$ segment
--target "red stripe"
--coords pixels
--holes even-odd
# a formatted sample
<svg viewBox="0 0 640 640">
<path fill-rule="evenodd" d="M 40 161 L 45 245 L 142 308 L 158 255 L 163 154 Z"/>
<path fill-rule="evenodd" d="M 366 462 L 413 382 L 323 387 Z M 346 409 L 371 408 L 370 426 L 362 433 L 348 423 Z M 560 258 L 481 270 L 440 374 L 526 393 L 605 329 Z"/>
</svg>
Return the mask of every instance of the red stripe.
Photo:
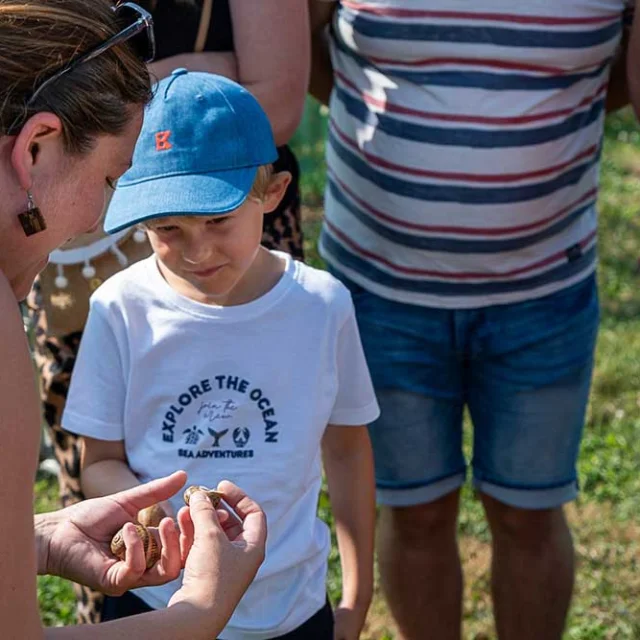
<svg viewBox="0 0 640 640">
<path fill-rule="evenodd" d="M 352 200 L 364 210 L 376 218 L 399 227 L 416 231 L 430 233 L 467 235 L 468 236 L 486 236 L 493 237 L 516 234 L 542 228 L 562 217 L 590 199 L 596 196 L 597 192 L 596 188 L 591 189 L 578 199 L 547 218 L 523 225 L 506 227 L 483 227 L 479 228 L 469 227 L 437 225 L 425 225 L 397 219 L 392 216 L 374 208 L 355 194 L 344 182 L 339 179 L 333 171 L 329 170 L 328 174 Z"/>
<path fill-rule="evenodd" d="M 443 65 L 470 66 L 481 66 L 500 69 L 537 72 L 552 75 L 563 75 L 597 68 L 605 64 L 604 60 L 600 63 L 587 65 L 570 69 L 565 69 L 558 67 L 552 67 L 497 59 L 481 58 L 430 58 L 418 60 L 404 60 L 373 57 L 370 56 L 366 59 L 377 65 L 387 65 L 409 67 L 425 67 Z"/>
<path fill-rule="evenodd" d="M 530 172 L 522 173 L 478 174 L 467 173 L 445 172 L 415 168 L 390 162 L 359 147 L 357 143 L 340 130 L 333 119 L 329 122 L 334 131 L 343 142 L 367 160 L 370 164 L 378 166 L 388 170 L 395 171 L 408 175 L 420 177 L 487 184 L 504 184 L 542 177 L 559 172 L 595 154 L 597 150 L 597 145 L 592 145 L 570 160 L 560 164 Z"/>
<path fill-rule="evenodd" d="M 553 26 L 566 26 L 575 25 L 598 24 L 619 20 L 621 15 L 617 13 L 602 16 L 580 17 L 565 17 L 537 16 L 517 14 L 473 12 L 435 11 L 397 8 L 379 7 L 349 0 L 342 0 L 342 6 L 361 12 L 370 13 L 376 15 L 403 18 L 414 18 L 421 19 L 425 18 L 471 20 L 482 20 L 523 24 L 531 24 Z"/>
<path fill-rule="evenodd" d="M 468 115 L 442 113 L 419 110 L 393 103 L 387 100 L 381 100 L 361 90 L 340 71 L 334 70 L 335 76 L 345 85 L 350 88 L 368 104 L 388 112 L 447 122 L 496 125 L 510 125 L 527 124 L 560 117 L 572 115 L 580 109 L 590 105 L 606 91 L 608 83 L 603 83 L 594 94 L 586 97 L 578 103 L 576 107 L 563 109 L 537 114 L 523 116 L 505 117 L 472 116 Z"/>
<path fill-rule="evenodd" d="M 459 272 L 455 273 L 444 272 L 426 269 L 420 269 L 398 265 L 385 258 L 365 249 L 358 245 L 350 238 L 336 228 L 332 223 L 325 219 L 325 223 L 338 238 L 355 252 L 366 258 L 384 265 L 395 271 L 408 275 L 432 277 L 444 280 L 467 280 L 471 279 L 490 280 L 509 278 L 527 273 L 552 264 L 566 258 L 566 251 L 562 250 L 542 260 L 520 268 L 498 274 L 492 273 Z M 595 230 L 578 243 L 583 250 L 597 234 Z"/>
</svg>

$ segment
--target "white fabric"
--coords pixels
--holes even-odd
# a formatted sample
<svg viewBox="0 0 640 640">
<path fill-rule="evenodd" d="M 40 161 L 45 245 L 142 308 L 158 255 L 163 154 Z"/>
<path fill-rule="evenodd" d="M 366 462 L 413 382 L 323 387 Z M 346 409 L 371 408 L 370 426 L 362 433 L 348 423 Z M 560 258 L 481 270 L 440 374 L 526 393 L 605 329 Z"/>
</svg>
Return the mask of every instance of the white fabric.
<svg viewBox="0 0 640 640">
<path fill-rule="evenodd" d="M 284 634 L 299 626 L 323 606 L 326 592 L 325 580 L 330 541 L 328 529 L 315 515 L 321 482 L 320 442 L 327 424 L 360 425 L 373 421 L 380 414 L 362 351 L 349 291 L 330 275 L 287 258 L 286 272 L 271 291 L 249 304 L 231 307 L 205 306 L 179 295 L 163 280 L 153 256 L 111 277 L 93 296 L 63 418 L 64 428 L 79 434 L 105 440 L 124 440 L 130 467 L 143 482 L 183 468 L 189 473 L 189 483 L 215 487 L 222 478 L 234 481 L 265 507 L 269 528 L 266 560 L 221 637 L 225 640 L 261 640 Z M 180 584 L 176 583 L 135 591 L 151 607 L 163 607 Z M 182 500 L 180 494 L 171 501 L 177 512 Z"/>
</svg>

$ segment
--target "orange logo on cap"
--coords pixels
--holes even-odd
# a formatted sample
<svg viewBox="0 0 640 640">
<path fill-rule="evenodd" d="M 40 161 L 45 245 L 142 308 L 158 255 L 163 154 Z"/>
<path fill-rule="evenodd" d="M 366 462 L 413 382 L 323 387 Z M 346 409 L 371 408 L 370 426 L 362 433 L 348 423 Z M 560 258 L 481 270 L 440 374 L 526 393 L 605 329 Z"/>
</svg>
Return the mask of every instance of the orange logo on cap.
<svg viewBox="0 0 640 640">
<path fill-rule="evenodd" d="M 168 150 L 172 148 L 172 144 L 168 141 L 171 134 L 171 130 L 167 130 L 155 133 L 156 151 L 163 151 Z"/>
</svg>

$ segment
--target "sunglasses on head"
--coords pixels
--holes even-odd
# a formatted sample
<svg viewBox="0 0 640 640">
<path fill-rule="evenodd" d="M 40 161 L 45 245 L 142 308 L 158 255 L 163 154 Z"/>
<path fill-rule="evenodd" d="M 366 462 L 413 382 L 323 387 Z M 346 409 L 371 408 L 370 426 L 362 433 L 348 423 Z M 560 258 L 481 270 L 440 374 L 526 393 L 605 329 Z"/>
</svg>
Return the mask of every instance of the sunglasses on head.
<svg viewBox="0 0 640 640">
<path fill-rule="evenodd" d="M 126 42 L 143 62 L 148 63 L 154 60 L 155 54 L 155 38 L 153 28 L 153 19 L 151 14 L 133 2 L 121 2 L 113 7 L 116 19 L 121 28 L 118 33 L 86 52 L 74 58 L 47 78 L 30 96 L 25 106 L 25 111 L 32 105 L 44 89 L 81 65 L 97 57 L 112 48 Z M 8 134 L 14 132 L 22 115 L 9 127 Z"/>
</svg>

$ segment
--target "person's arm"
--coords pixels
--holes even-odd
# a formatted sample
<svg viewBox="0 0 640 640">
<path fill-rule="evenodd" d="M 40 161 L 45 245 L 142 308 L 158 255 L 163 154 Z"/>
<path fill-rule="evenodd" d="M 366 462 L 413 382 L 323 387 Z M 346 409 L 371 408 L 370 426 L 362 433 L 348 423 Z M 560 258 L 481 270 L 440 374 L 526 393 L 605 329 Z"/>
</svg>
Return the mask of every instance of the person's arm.
<svg viewBox="0 0 640 640">
<path fill-rule="evenodd" d="M 138 479 L 128 466 L 125 452 L 124 441 L 107 441 L 82 436 L 81 484 L 82 490 L 86 498 L 100 497 L 128 489 L 140 484 Z"/>
<path fill-rule="evenodd" d="M 0 603 L 1 636 L 8 638 L 42 639 L 42 631 L 36 594 L 36 544 L 33 528 L 33 485 L 37 468 L 41 426 L 40 404 L 37 395 L 33 368 L 30 360 L 28 346 L 18 305 L 7 279 L 0 272 L 0 414 L 0 467 L 2 474 L 0 485 Z"/>
<path fill-rule="evenodd" d="M 336 629 L 335 640 L 357 640 L 364 624 L 373 591 L 373 554 L 375 515 L 373 457 L 367 426 L 346 426 L 328 425 L 323 438 L 322 447 L 324 464 L 340 553 L 343 585 L 341 601 L 335 612 Z"/>
<path fill-rule="evenodd" d="M 626 69 L 628 84 L 628 91 L 630 100 L 637 118 L 640 118 L 640 10 L 639 6 L 634 14 L 626 57 L 627 61 Z"/>
<path fill-rule="evenodd" d="M 610 71 L 610 76 L 607 89 L 606 104 L 606 112 L 609 113 L 619 110 L 629 104 L 630 99 L 627 66 L 631 60 L 629 57 L 629 48 L 630 28 L 623 26 L 623 31 L 621 41 Z"/>
<path fill-rule="evenodd" d="M 327 26 L 331 21 L 338 2 L 332 2 L 325 0 L 308 0 L 309 4 L 310 27 L 311 33 L 311 70 L 308 90 L 311 95 L 323 104 L 328 105 L 334 81 L 333 72 L 330 56 Z"/>
<path fill-rule="evenodd" d="M 229 0 L 233 29 L 235 53 L 207 52 L 182 54 L 156 62 L 151 65 L 151 72 L 160 78 L 167 76 L 175 68 L 181 66 L 190 70 L 214 73 L 230 78 L 247 88 L 258 100 L 265 111 L 271 123 L 277 146 L 287 143 L 295 131 L 302 116 L 309 75 L 310 55 L 310 41 L 307 4 L 300 0 Z"/>
<path fill-rule="evenodd" d="M 229 482 L 222 482 L 218 487 L 240 520 L 221 522 L 210 500 L 200 491 L 192 495 L 189 507 L 182 508 L 178 514 L 182 550 L 186 557 L 182 586 L 174 595 L 165 609 L 93 626 L 90 636 L 98 640 L 134 637 L 139 640 L 210 640 L 221 632 L 263 561 L 266 539 L 266 520 L 261 508 L 237 487 Z M 54 574 L 102 588 L 103 580 L 101 567 L 108 573 L 114 568 L 113 560 L 102 560 L 96 546 L 100 545 L 106 554 L 112 532 L 128 517 L 157 497 L 168 497 L 167 488 L 184 481 L 184 472 L 115 495 L 81 502 L 53 515 L 58 521 L 57 527 L 50 522 L 42 537 L 50 548 L 49 558 Z M 43 636 L 48 639 L 84 640 L 87 634 L 86 629 L 81 627 L 47 629 Z M 13 638 L 41 638 L 44 634 L 19 634 L 5 636 Z M 142 552 L 140 540 L 130 530 L 131 537 Z M 166 520 L 165 524 L 177 535 L 173 524 Z M 7 627 L 3 617 L 3 634 Z"/>
<path fill-rule="evenodd" d="M 152 62 L 149 66 L 149 70 L 152 76 L 158 80 L 169 76 L 172 71 L 177 68 L 186 68 L 192 71 L 205 72 L 223 76 L 233 80 L 238 81 L 238 70 L 236 56 L 234 52 L 189 52 L 175 55 Z"/>
</svg>

